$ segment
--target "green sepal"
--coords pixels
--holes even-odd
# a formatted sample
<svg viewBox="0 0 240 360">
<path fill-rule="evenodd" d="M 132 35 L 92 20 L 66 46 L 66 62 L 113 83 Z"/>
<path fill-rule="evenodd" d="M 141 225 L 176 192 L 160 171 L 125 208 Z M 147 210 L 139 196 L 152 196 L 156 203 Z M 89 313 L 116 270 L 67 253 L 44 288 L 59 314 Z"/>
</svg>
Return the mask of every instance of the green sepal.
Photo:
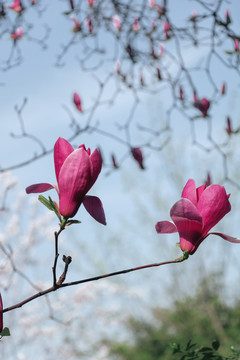
<svg viewBox="0 0 240 360">
<path fill-rule="evenodd" d="M 51 211 L 55 212 L 55 213 L 60 221 L 62 221 L 61 216 L 59 214 L 58 210 L 55 205 L 51 198 L 50 197 L 49 195 L 49 200 L 44 197 L 43 195 L 39 195 L 38 200 L 44 205 Z"/>
<path fill-rule="evenodd" d="M 10 336 L 11 335 L 10 332 L 9 328 L 5 327 L 0 333 L 1 338 L 2 337 L 6 336 Z"/>
<path fill-rule="evenodd" d="M 58 210 L 55 205 L 50 196 L 49 197 L 49 202 L 52 208 L 52 211 L 54 211 L 60 221 L 62 221 L 61 217 Z"/>
<path fill-rule="evenodd" d="M 229 55 L 231 55 L 235 53 L 235 51 L 229 51 L 225 50 L 224 52 Z"/>
<path fill-rule="evenodd" d="M 50 201 L 45 198 L 44 196 L 40 195 L 39 194 L 38 200 L 49 209 L 49 210 L 54 211 L 53 208 L 53 207 Z"/>
<path fill-rule="evenodd" d="M 65 225 L 68 226 L 72 225 L 73 224 L 78 224 L 82 222 L 78 220 L 70 220 L 68 221 L 67 221 Z"/>
<path fill-rule="evenodd" d="M 188 251 L 184 251 L 183 253 L 182 260 L 184 260 L 188 259 L 189 255 L 189 252 Z"/>
</svg>

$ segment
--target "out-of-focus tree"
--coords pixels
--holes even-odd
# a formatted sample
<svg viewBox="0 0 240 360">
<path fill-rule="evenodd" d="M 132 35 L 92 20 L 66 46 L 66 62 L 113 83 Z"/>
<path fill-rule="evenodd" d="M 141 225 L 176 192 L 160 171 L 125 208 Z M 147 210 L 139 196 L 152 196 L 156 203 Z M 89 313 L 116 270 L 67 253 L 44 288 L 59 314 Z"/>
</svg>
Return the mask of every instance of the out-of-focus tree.
<svg viewBox="0 0 240 360">
<path fill-rule="evenodd" d="M 239 349 L 239 300 L 235 300 L 233 304 L 228 304 L 223 298 L 220 290 L 222 282 L 222 275 L 218 273 L 217 277 L 212 275 L 199 284 L 196 296 L 186 297 L 175 302 L 174 306 L 169 309 L 157 308 L 153 310 L 153 318 L 152 322 L 142 322 L 135 319 L 130 319 L 129 324 L 132 334 L 133 339 L 128 343 L 111 343 L 111 351 L 114 359 L 138 360 L 167 359 L 177 359 L 187 354 L 187 350 L 184 354 L 178 350 L 177 344 L 188 345 L 186 339 L 190 340 L 191 344 L 197 344 L 201 348 L 211 347 L 211 343 L 215 341 L 219 342 L 221 346 L 219 349 L 219 358 L 232 355 L 230 349 L 232 347 Z M 195 354 L 196 358 L 202 359 L 218 358 L 213 349 L 208 349 L 209 355 L 203 358 L 203 353 Z M 176 350 L 172 353 L 170 344 L 176 344 L 171 347 Z M 189 346 L 189 354 L 192 351 Z M 234 359 L 238 358 L 235 353 Z"/>
</svg>

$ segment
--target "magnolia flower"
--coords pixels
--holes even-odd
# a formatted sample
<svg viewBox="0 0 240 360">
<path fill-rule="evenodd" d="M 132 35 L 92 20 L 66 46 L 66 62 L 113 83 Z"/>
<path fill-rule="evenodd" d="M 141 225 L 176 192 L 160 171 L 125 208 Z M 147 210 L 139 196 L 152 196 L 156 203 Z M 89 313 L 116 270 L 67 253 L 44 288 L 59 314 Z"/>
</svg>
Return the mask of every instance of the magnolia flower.
<svg viewBox="0 0 240 360">
<path fill-rule="evenodd" d="M 167 39 L 171 38 L 170 37 L 169 34 L 169 29 L 170 31 L 171 27 L 170 23 L 166 22 L 165 22 L 163 26 L 166 38 Z"/>
<path fill-rule="evenodd" d="M 16 0 L 11 4 L 13 5 L 8 6 L 8 8 L 14 10 L 16 12 L 21 12 L 23 10 L 21 2 L 21 0 Z"/>
<path fill-rule="evenodd" d="M 155 228 L 158 233 L 171 233 L 178 232 L 180 239 L 180 247 L 182 251 L 188 251 L 191 256 L 194 253 L 202 242 L 209 234 L 217 235 L 230 242 L 236 243 L 240 243 L 240 240 L 237 239 L 219 232 L 209 232 L 209 230 L 217 224 L 231 209 L 229 198 L 223 186 L 214 184 L 206 187 L 206 183 L 196 189 L 195 180 L 189 179 L 183 190 L 181 199 L 174 204 L 170 211 L 170 215 L 173 222 L 165 221 L 156 222 Z"/>
<path fill-rule="evenodd" d="M 82 105 L 80 96 L 76 93 L 74 93 L 73 96 L 73 101 L 76 106 L 78 110 L 82 112 Z"/>
<path fill-rule="evenodd" d="M 63 138 L 59 138 L 55 144 L 54 149 L 54 157 L 55 171 L 57 180 L 57 184 L 41 183 L 32 185 L 26 188 L 27 194 L 32 193 L 40 193 L 55 188 L 59 196 L 59 212 L 66 219 L 74 217 L 82 203 L 92 217 L 99 222 L 106 225 L 105 215 L 101 201 L 98 197 L 86 195 L 95 182 L 102 168 L 102 160 L 98 150 L 96 148 L 92 154 L 91 153 L 90 149 L 86 150 L 85 146 L 81 145 L 78 149 L 74 150 L 70 143 Z"/>
<path fill-rule="evenodd" d="M 239 44 L 239 40 L 238 39 L 234 39 L 235 52 L 239 52 L 240 51 Z"/>
<path fill-rule="evenodd" d="M 150 7 L 154 7 L 155 5 L 155 1 L 153 0 L 149 0 L 149 5 Z"/>
<path fill-rule="evenodd" d="M 92 7 L 94 4 L 95 0 L 88 0 L 89 7 L 90 5 Z"/>
<path fill-rule="evenodd" d="M 201 111 L 203 117 L 206 117 L 207 116 L 207 112 L 210 106 L 210 101 L 208 99 L 204 98 L 200 100 L 196 99 L 195 103 L 194 101 L 194 106 L 199 110 Z"/>
<path fill-rule="evenodd" d="M 140 27 L 138 18 L 136 18 L 135 17 L 134 22 L 132 26 L 132 28 L 135 32 L 139 31 Z"/>
<path fill-rule="evenodd" d="M 73 16 L 72 19 L 74 23 L 74 25 L 73 32 L 76 33 L 80 31 L 81 31 L 81 25 L 77 19 Z"/>
<path fill-rule="evenodd" d="M 0 334 L 3 329 L 3 306 L 1 294 L 0 292 Z"/>
<path fill-rule="evenodd" d="M 162 57 L 164 53 L 165 49 L 164 44 L 162 43 L 160 43 L 160 52 L 159 56 Z"/>
<path fill-rule="evenodd" d="M 112 17 L 114 27 L 118 30 L 116 31 L 120 31 L 121 27 L 121 21 L 118 15 L 114 15 L 113 18 Z"/>
<path fill-rule="evenodd" d="M 189 21 L 196 22 L 198 15 L 198 14 L 196 10 L 193 10 L 192 13 L 191 18 L 190 16 Z"/>
<path fill-rule="evenodd" d="M 221 90 L 221 95 L 225 95 L 226 91 L 226 84 L 225 81 L 222 85 Z"/>
<path fill-rule="evenodd" d="M 17 40 L 21 38 L 23 34 L 23 30 L 20 26 L 20 28 L 17 28 L 16 31 L 11 34 L 11 38 L 14 40 Z"/>
<path fill-rule="evenodd" d="M 228 9 L 226 9 L 225 18 L 226 16 L 226 23 L 227 25 L 231 23 L 231 19 L 230 14 Z"/>
<path fill-rule="evenodd" d="M 231 124 L 231 120 L 230 117 L 226 117 L 228 118 L 226 119 L 227 123 L 226 132 L 229 134 L 227 135 L 231 135 L 233 133 Z"/>
<path fill-rule="evenodd" d="M 143 157 L 142 152 L 140 148 L 132 148 L 131 151 L 133 157 L 138 163 L 141 169 L 144 169 L 143 161 Z"/>
</svg>

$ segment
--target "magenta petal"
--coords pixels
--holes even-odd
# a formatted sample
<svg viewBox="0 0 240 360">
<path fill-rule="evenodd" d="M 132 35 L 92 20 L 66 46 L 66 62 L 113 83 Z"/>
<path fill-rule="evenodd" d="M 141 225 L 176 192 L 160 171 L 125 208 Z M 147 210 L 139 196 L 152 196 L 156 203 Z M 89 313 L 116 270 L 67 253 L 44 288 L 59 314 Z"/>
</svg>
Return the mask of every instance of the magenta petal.
<svg viewBox="0 0 240 360">
<path fill-rule="evenodd" d="M 29 186 L 25 189 L 27 194 L 32 193 L 39 193 L 47 191 L 53 188 L 55 188 L 57 187 L 53 185 L 48 183 L 41 183 L 37 184 L 34 184 L 30 186 Z"/>
<path fill-rule="evenodd" d="M 59 176 L 59 208 L 60 212 L 63 216 L 68 218 L 73 217 L 76 213 L 81 204 L 84 197 L 89 188 L 89 185 L 91 181 L 91 165 L 89 156 L 86 151 L 82 148 L 78 148 L 71 153 L 67 158 L 63 164 L 60 171 Z"/>
<path fill-rule="evenodd" d="M 83 204 L 85 208 L 92 217 L 97 221 L 104 225 L 106 225 L 105 213 L 104 212 L 101 200 L 98 197 L 94 196 L 85 196 L 84 201 L 83 199 Z"/>
<path fill-rule="evenodd" d="M 70 143 L 66 140 L 60 137 L 59 137 L 54 147 L 54 158 L 55 170 L 57 181 L 58 181 L 61 168 L 63 164 L 66 159 L 74 150 Z"/>
<path fill-rule="evenodd" d="M 212 235 L 210 234 L 216 235 L 221 237 L 225 240 L 233 243 L 240 243 L 240 239 L 235 238 L 225 234 L 217 232 L 210 232 L 212 233 L 208 233 L 208 235 Z"/>
<path fill-rule="evenodd" d="M 94 184 L 101 170 L 102 166 L 102 159 L 100 154 L 98 150 L 96 148 L 90 156 L 90 160 L 92 164 L 92 176 L 91 187 Z"/>
<path fill-rule="evenodd" d="M 175 224 L 180 237 L 180 246 L 183 251 L 189 251 L 190 254 L 194 252 L 197 245 L 199 245 L 199 240 L 202 236 L 202 225 L 203 221 L 201 215 L 198 210 L 189 199 L 183 198 L 173 205 L 170 212 L 170 216 Z"/>
<path fill-rule="evenodd" d="M 158 234 L 159 233 L 173 233 L 177 232 L 177 228 L 176 227 L 172 222 L 166 221 L 161 221 L 156 223 L 155 228 Z"/>
<path fill-rule="evenodd" d="M 203 192 L 203 190 L 204 192 L 206 188 L 206 184 L 203 184 L 203 185 L 197 188 L 196 190 L 197 198 L 197 202 L 198 202 Z"/>
<path fill-rule="evenodd" d="M 197 205 L 197 200 L 196 185 L 194 180 L 193 179 L 189 179 L 184 188 L 182 192 L 182 193 L 181 197 L 184 198 L 188 199 L 195 205 Z"/>
<path fill-rule="evenodd" d="M 231 206 L 227 195 L 224 187 L 220 185 L 211 185 L 206 188 L 199 200 L 197 207 L 202 216 L 204 228 L 203 229 L 203 234 L 205 234 L 214 226 L 231 210 Z"/>
</svg>

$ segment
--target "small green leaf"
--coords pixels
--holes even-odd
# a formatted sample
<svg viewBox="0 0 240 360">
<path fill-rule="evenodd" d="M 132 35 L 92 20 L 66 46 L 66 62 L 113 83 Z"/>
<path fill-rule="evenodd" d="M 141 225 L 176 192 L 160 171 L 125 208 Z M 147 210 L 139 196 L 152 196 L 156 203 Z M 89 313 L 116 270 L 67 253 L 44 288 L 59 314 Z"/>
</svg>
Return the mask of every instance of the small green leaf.
<svg viewBox="0 0 240 360">
<path fill-rule="evenodd" d="M 182 259 L 184 260 L 188 259 L 189 255 L 189 252 L 188 251 L 184 251 L 183 254 Z"/>
<path fill-rule="evenodd" d="M 10 332 L 9 328 L 5 327 L 1 332 L 0 335 L 2 337 L 6 336 L 10 336 L 11 335 Z"/>
<path fill-rule="evenodd" d="M 64 13 L 62 14 L 67 16 L 69 15 L 74 11 L 71 10 L 69 11 L 62 12 Z"/>
<path fill-rule="evenodd" d="M 66 226 L 69 226 L 73 224 L 78 224 L 82 222 L 78 220 L 69 220 L 68 222 L 67 220 Z"/>
<path fill-rule="evenodd" d="M 49 200 L 47 200 L 44 196 L 40 195 L 39 194 L 38 200 L 49 209 L 49 210 L 54 211 L 51 204 Z"/>
<path fill-rule="evenodd" d="M 51 208 L 50 210 L 54 211 L 61 223 L 62 220 L 58 210 L 55 205 L 50 196 L 49 197 L 49 201 Z"/>
<path fill-rule="evenodd" d="M 233 51 L 229 51 L 225 50 L 225 53 L 229 55 L 231 55 L 235 52 Z"/>
</svg>

